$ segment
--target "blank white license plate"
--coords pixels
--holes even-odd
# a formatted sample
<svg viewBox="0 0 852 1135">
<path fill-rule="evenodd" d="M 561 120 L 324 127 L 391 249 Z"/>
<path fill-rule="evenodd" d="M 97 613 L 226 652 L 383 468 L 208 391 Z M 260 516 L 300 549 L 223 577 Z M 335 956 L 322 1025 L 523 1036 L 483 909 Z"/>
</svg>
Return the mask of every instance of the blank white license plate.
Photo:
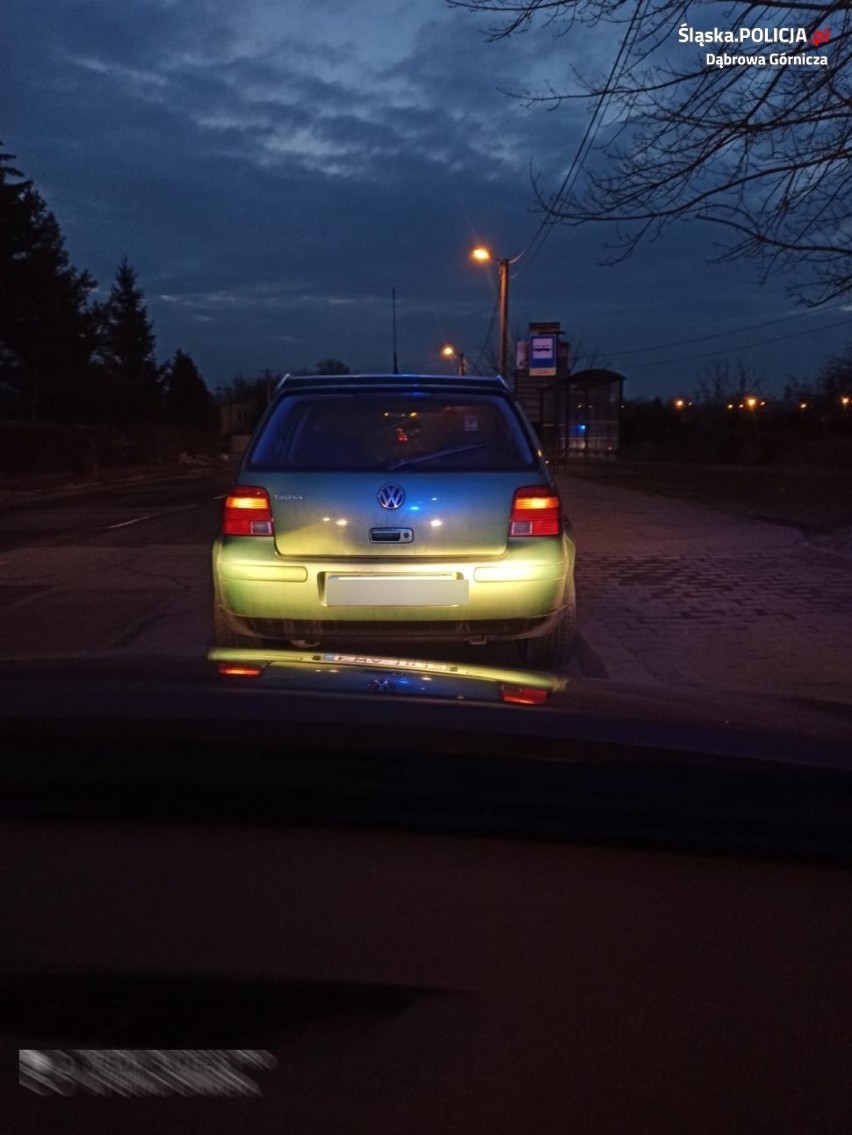
<svg viewBox="0 0 852 1135">
<path fill-rule="evenodd" d="M 328 606 L 396 606 L 435 607 L 458 606 L 468 603 L 469 598 L 469 584 L 467 580 L 444 576 L 331 576 L 326 579 L 326 602 Z"/>
</svg>

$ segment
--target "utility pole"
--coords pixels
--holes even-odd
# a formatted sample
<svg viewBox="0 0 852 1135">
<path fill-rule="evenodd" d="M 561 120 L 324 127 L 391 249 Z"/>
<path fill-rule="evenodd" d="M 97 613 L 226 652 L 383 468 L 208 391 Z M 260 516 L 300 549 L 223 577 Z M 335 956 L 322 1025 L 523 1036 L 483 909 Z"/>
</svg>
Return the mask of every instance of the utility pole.
<svg viewBox="0 0 852 1135">
<path fill-rule="evenodd" d="M 506 380 L 508 365 L 508 303 L 509 281 L 509 269 L 510 261 L 506 259 L 499 259 L 500 310 L 500 338 L 499 373 Z"/>
<path fill-rule="evenodd" d="M 508 317 L 509 295 L 509 267 L 521 257 L 515 257 L 513 261 L 503 257 L 498 259 L 499 275 L 500 338 L 498 371 L 502 377 L 506 378 L 508 369 Z M 478 246 L 472 250 L 471 257 L 479 263 L 494 262 L 494 258 L 486 246 Z"/>
</svg>

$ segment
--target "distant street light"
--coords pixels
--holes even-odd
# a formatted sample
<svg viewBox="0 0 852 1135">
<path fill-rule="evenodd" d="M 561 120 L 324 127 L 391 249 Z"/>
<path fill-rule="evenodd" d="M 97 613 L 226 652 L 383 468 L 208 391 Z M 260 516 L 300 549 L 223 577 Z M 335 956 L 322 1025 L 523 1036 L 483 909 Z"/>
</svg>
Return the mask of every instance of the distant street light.
<svg viewBox="0 0 852 1135">
<path fill-rule="evenodd" d="M 465 375 L 465 358 L 464 353 L 456 350 L 456 348 L 449 344 L 443 347 L 441 352 L 443 356 L 449 360 L 456 359 L 458 367 L 458 373 L 461 377 Z"/>
<path fill-rule="evenodd" d="M 510 263 L 514 262 L 507 259 L 499 259 L 500 308 L 500 330 L 499 373 L 505 378 L 508 365 L 508 311 L 509 269 Z M 491 262 L 495 259 L 487 248 L 480 246 L 472 250 L 471 258 L 481 263 Z"/>
</svg>

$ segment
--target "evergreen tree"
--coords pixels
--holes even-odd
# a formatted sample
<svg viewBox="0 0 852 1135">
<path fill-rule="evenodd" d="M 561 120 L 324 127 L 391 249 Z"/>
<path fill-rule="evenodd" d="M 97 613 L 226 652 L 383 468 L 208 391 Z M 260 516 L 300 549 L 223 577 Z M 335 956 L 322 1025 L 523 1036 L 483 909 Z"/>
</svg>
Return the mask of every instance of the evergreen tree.
<svg viewBox="0 0 852 1135">
<path fill-rule="evenodd" d="M 211 395 L 193 359 L 181 350 L 177 350 L 172 359 L 167 363 L 163 373 L 165 412 L 167 420 L 178 425 L 200 428 L 210 427 L 216 420 L 216 409 Z"/>
<path fill-rule="evenodd" d="M 148 316 L 143 291 L 138 285 L 135 271 L 125 256 L 120 264 L 108 299 L 100 312 L 100 362 L 108 381 L 111 392 L 113 419 L 121 424 L 155 420 L 159 417 L 162 402 L 159 372 L 155 357 L 155 339 L 152 324 Z"/>
<path fill-rule="evenodd" d="M 31 182 L 11 164 L 14 156 L 0 152 L 0 384 L 4 393 L 4 412 L 36 419 L 83 420 L 93 406 L 90 363 L 95 343 L 94 311 L 87 302 L 95 280 L 71 266 L 57 220 Z"/>
</svg>

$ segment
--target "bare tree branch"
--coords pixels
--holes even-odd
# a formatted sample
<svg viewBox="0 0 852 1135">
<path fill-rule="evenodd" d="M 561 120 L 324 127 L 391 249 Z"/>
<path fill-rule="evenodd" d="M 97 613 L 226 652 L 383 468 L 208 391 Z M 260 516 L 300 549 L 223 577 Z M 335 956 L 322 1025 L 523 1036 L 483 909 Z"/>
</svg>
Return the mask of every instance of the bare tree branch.
<svg viewBox="0 0 852 1135">
<path fill-rule="evenodd" d="M 574 169 L 559 189 L 547 190 L 542 173 L 532 173 L 533 192 L 543 225 L 609 222 L 617 234 L 615 263 L 626 258 L 643 241 L 656 238 L 673 222 L 695 218 L 715 224 L 735 240 L 721 258 L 757 258 L 765 276 L 771 271 L 791 272 L 793 295 L 806 304 L 818 304 L 852 291 L 852 6 L 847 1 L 772 0 L 712 3 L 684 0 L 447 0 L 450 6 L 493 15 L 497 22 L 486 33 L 492 41 L 543 29 L 570 45 L 580 30 L 609 24 L 622 33 L 619 63 L 606 79 L 573 68 L 575 83 L 567 89 L 514 92 L 525 106 L 557 111 L 567 102 L 590 99 L 597 117 L 605 109 Z M 698 38 L 714 26 L 737 37 L 737 42 L 720 43 Z M 785 41 L 750 39 L 757 28 L 785 33 Z M 797 57 L 810 60 L 824 56 L 828 65 L 777 61 Z M 725 56 L 750 58 L 751 63 L 725 63 Z"/>
</svg>

